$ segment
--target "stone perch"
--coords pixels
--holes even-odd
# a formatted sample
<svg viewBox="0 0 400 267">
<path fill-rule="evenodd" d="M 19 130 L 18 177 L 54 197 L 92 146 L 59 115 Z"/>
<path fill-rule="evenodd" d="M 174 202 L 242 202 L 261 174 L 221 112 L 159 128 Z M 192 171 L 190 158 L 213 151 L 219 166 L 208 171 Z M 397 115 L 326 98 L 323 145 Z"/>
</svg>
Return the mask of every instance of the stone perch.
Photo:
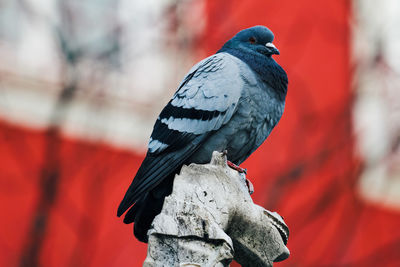
<svg viewBox="0 0 400 267">
<path fill-rule="evenodd" d="M 289 255 L 289 251 L 286 245 L 288 239 L 289 231 L 282 219 L 277 213 L 268 211 L 252 202 L 247 186 L 245 175 L 234 170 L 227 166 L 225 154 L 214 152 L 210 164 L 203 165 L 193 164 L 182 167 L 180 174 L 175 177 L 172 194 L 166 198 L 161 213 L 156 216 L 148 233 L 148 253 L 143 266 L 147 267 L 160 266 L 228 266 L 233 259 L 243 266 L 272 266 L 273 262 L 285 260 Z"/>
</svg>

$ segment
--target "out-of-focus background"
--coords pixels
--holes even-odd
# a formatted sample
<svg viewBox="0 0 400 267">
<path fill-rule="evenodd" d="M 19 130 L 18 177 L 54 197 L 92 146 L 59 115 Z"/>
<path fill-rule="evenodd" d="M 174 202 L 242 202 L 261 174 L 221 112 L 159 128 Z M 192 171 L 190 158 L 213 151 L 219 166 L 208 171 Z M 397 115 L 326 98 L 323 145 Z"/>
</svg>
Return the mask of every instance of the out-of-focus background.
<svg viewBox="0 0 400 267">
<path fill-rule="evenodd" d="M 275 59 L 288 71 L 289 89 L 284 116 L 267 141 L 244 164 L 255 187 L 254 201 L 268 209 L 278 211 L 285 219 L 291 230 L 288 246 L 292 253 L 290 258 L 276 266 L 400 266 L 400 2 L 396 0 L 347 0 L 329 1 L 295 0 L 218 0 L 135 0 L 69 0 L 2 0 L 0 7 L 0 266 L 141 266 L 146 254 L 146 245 L 135 240 L 132 234 L 132 225 L 124 225 L 116 215 L 116 208 L 144 156 L 149 135 L 156 117 L 163 106 L 172 95 L 183 76 L 194 63 L 216 51 L 240 29 L 259 24 L 266 25 L 275 33 L 275 43 L 282 53 Z"/>
</svg>

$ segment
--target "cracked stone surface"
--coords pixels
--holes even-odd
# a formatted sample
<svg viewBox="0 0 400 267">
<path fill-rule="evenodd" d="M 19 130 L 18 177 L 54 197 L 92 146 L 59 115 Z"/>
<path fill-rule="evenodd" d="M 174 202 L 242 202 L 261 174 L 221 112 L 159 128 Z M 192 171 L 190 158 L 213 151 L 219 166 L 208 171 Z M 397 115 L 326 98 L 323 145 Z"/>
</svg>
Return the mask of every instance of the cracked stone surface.
<svg viewBox="0 0 400 267">
<path fill-rule="evenodd" d="M 210 164 L 201 165 L 193 164 L 182 167 L 180 174 L 175 177 L 172 194 L 165 199 L 162 211 L 153 221 L 152 227 L 149 231 L 148 253 L 143 266 L 149 267 L 158 266 L 228 266 L 233 259 L 243 266 L 272 266 L 273 262 L 285 260 L 289 255 L 289 251 L 286 245 L 289 233 L 288 228 L 281 217 L 275 212 L 271 212 L 253 203 L 248 191 L 245 174 L 236 171 L 228 167 L 226 163 L 226 158 L 222 153 L 214 152 Z"/>
</svg>

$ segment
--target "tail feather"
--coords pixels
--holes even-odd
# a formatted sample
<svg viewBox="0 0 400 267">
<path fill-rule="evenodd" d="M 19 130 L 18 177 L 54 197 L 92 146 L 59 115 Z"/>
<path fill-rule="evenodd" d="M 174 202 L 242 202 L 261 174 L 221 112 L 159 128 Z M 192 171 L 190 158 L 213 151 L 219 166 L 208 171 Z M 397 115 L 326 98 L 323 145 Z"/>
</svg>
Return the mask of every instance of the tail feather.
<svg viewBox="0 0 400 267">
<path fill-rule="evenodd" d="M 136 216 L 139 210 L 139 208 L 143 205 L 141 205 L 146 198 L 147 198 L 147 193 L 143 198 L 139 199 L 128 211 L 125 216 L 123 221 L 125 224 L 129 224 L 134 222 Z"/>
<path fill-rule="evenodd" d="M 163 157 L 154 159 L 155 162 L 150 162 L 152 163 L 149 168 L 147 164 L 146 157 L 142 164 L 132 183 L 128 189 L 118 209 L 117 216 L 121 216 L 130 206 L 139 200 L 143 193 L 150 190 L 159 184 L 167 175 L 171 173 L 175 170 L 177 166 L 172 166 L 177 164 L 166 164 L 169 162 L 170 158 Z M 145 175 L 141 177 L 142 169 L 146 169 Z"/>
<path fill-rule="evenodd" d="M 195 152 L 206 137 L 204 135 L 197 138 L 189 145 L 179 151 L 155 156 L 147 155 L 134 178 L 118 208 L 117 215 L 119 217 L 131 206 L 136 202 L 147 192 L 151 190 L 161 183 L 165 178 L 178 170 L 191 155 Z M 135 212 L 134 209 L 131 213 Z"/>
</svg>

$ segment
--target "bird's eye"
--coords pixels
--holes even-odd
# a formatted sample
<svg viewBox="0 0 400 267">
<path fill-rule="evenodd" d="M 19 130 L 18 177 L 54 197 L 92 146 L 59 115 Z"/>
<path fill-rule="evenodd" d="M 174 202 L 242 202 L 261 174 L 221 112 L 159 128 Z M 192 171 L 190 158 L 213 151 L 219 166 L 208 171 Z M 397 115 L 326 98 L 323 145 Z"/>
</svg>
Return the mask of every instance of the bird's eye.
<svg viewBox="0 0 400 267">
<path fill-rule="evenodd" d="M 253 37 L 253 36 L 249 38 L 249 42 L 252 44 L 256 43 L 256 41 L 257 41 L 255 37 Z"/>
</svg>

